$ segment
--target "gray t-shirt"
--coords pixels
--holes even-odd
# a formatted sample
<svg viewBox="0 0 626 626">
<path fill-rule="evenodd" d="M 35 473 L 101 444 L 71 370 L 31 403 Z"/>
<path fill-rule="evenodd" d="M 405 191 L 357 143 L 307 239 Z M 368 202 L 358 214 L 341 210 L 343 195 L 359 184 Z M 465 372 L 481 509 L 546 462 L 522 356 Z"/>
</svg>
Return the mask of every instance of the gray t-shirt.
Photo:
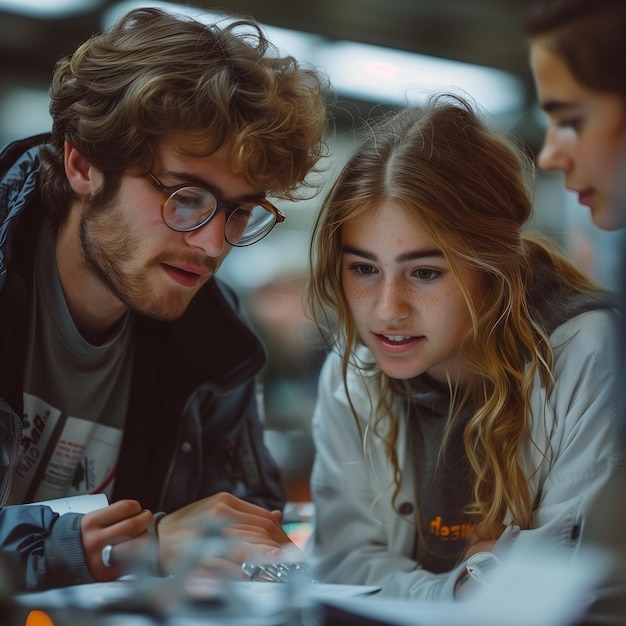
<svg viewBox="0 0 626 626">
<path fill-rule="evenodd" d="M 55 254 L 55 237 L 51 225 L 45 223 L 39 240 L 35 261 L 35 276 L 29 340 L 24 379 L 24 423 L 22 449 L 11 496 L 11 504 L 100 492 L 111 495 L 129 396 L 133 361 L 132 314 L 127 314 L 104 344 L 95 346 L 84 340 L 74 324 L 66 303 L 58 275 Z"/>
</svg>

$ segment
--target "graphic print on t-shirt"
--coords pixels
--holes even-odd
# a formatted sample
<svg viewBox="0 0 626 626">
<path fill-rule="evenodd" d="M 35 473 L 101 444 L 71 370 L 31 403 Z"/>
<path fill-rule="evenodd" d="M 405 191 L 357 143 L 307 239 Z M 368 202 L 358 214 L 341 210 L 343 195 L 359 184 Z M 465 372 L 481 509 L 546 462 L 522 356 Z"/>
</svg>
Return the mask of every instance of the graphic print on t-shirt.
<svg viewBox="0 0 626 626">
<path fill-rule="evenodd" d="M 9 504 L 15 504 L 30 500 L 26 495 L 41 463 L 55 427 L 60 417 L 60 411 L 53 407 L 28 394 L 24 394 L 24 411 L 22 423 L 22 434 L 21 451 L 15 472 L 13 485 L 9 500 Z"/>
<path fill-rule="evenodd" d="M 35 499 L 40 500 L 52 499 L 67 495 L 102 492 L 111 496 L 116 461 L 121 439 L 121 431 L 116 429 L 77 418 L 69 417 L 66 422 L 36 494 Z"/>
<path fill-rule="evenodd" d="M 28 499 L 36 501 L 89 493 L 105 493 L 110 498 L 114 481 L 116 463 L 122 436 L 121 430 L 75 417 L 68 417 L 62 423 L 60 412 L 34 396 L 25 394 L 24 418 L 24 439 L 12 499 L 23 497 L 29 491 L 34 491 L 33 497 Z M 30 488 L 34 480 L 39 482 Z M 43 471 L 37 471 L 40 464 Z"/>
</svg>

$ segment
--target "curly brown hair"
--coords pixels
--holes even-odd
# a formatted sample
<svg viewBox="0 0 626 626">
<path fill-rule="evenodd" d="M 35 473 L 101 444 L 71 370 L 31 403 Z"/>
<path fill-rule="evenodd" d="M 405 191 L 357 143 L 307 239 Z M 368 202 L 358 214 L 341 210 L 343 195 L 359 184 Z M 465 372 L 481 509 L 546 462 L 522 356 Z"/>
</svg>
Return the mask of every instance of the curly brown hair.
<svg viewBox="0 0 626 626">
<path fill-rule="evenodd" d="M 205 156 L 228 142 L 230 167 L 255 187 L 279 198 L 295 199 L 299 189 L 314 189 L 307 176 L 327 150 L 323 139 L 327 120 L 326 101 L 327 81 L 322 74 L 301 64 L 290 56 L 281 56 L 252 19 L 235 19 L 225 13 L 223 20 L 210 24 L 150 7 L 127 12 L 110 30 L 92 36 L 71 55 L 57 62 L 50 91 L 53 128 L 50 142 L 41 151 L 43 192 L 57 224 L 63 220 L 73 194 L 65 176 L 63 158 L 66 140 L 104 175 L 104 191 L 115 193 L 123 172 L 152 165 L 160 138 L 175 135 L 190 155 Z"/>
</svg>

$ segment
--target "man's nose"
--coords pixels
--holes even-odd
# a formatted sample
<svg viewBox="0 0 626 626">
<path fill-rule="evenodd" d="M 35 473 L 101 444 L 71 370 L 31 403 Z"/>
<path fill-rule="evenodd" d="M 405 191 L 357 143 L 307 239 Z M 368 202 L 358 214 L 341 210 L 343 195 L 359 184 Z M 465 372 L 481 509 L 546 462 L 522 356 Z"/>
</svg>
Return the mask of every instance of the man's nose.
<svg viewBox="0 0 626 626">
<path fill-rule="evenodd" d="M 220 257 L 224 252 L 226 246 L 228 245 L 225 239 L 225 232 L 226 212 L 222 209 L 218 209 L 211 219 L 201 227 L 191 232 L 185 233 L 185 241 L 192 247 L 201 249 L 206 256 L 214 258 Z"/>
</svg>

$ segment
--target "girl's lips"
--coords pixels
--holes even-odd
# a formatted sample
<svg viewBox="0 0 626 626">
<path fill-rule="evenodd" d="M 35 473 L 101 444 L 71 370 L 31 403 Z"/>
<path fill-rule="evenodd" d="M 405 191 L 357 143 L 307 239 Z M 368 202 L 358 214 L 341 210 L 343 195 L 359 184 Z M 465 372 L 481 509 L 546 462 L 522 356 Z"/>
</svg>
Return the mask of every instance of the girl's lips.
<svg viewBox="0 0 626 626">
<path fill-rule="evenodd" d="M 422 336 L 412 336 L 404 335 L 401 333 L 395 333 L 383 334 L 373 333 L 374 336 L 380 348 L 388 353 L 399 354 L 409 351 L 426 339 Z M 387 338 L 390 337 L 404 337 L 399 341 L 394 341 Z"/>
<path fill-rule="evenodd" d="M 170 265 L 162 264 L 162 268 L 169 277 L 177 283 L 188 288 L 192 288 L 196 286 L 204 274 L 201 274 L 197 272 L 187 270 Z"/>
<path fill-rule="evenodd" d="M 580 205 L 586 206 L 590 206 L 591 202 L 594 192 L 590 189 L 586 189 L 578 192 L 578 201 Z"/>
</svg>

